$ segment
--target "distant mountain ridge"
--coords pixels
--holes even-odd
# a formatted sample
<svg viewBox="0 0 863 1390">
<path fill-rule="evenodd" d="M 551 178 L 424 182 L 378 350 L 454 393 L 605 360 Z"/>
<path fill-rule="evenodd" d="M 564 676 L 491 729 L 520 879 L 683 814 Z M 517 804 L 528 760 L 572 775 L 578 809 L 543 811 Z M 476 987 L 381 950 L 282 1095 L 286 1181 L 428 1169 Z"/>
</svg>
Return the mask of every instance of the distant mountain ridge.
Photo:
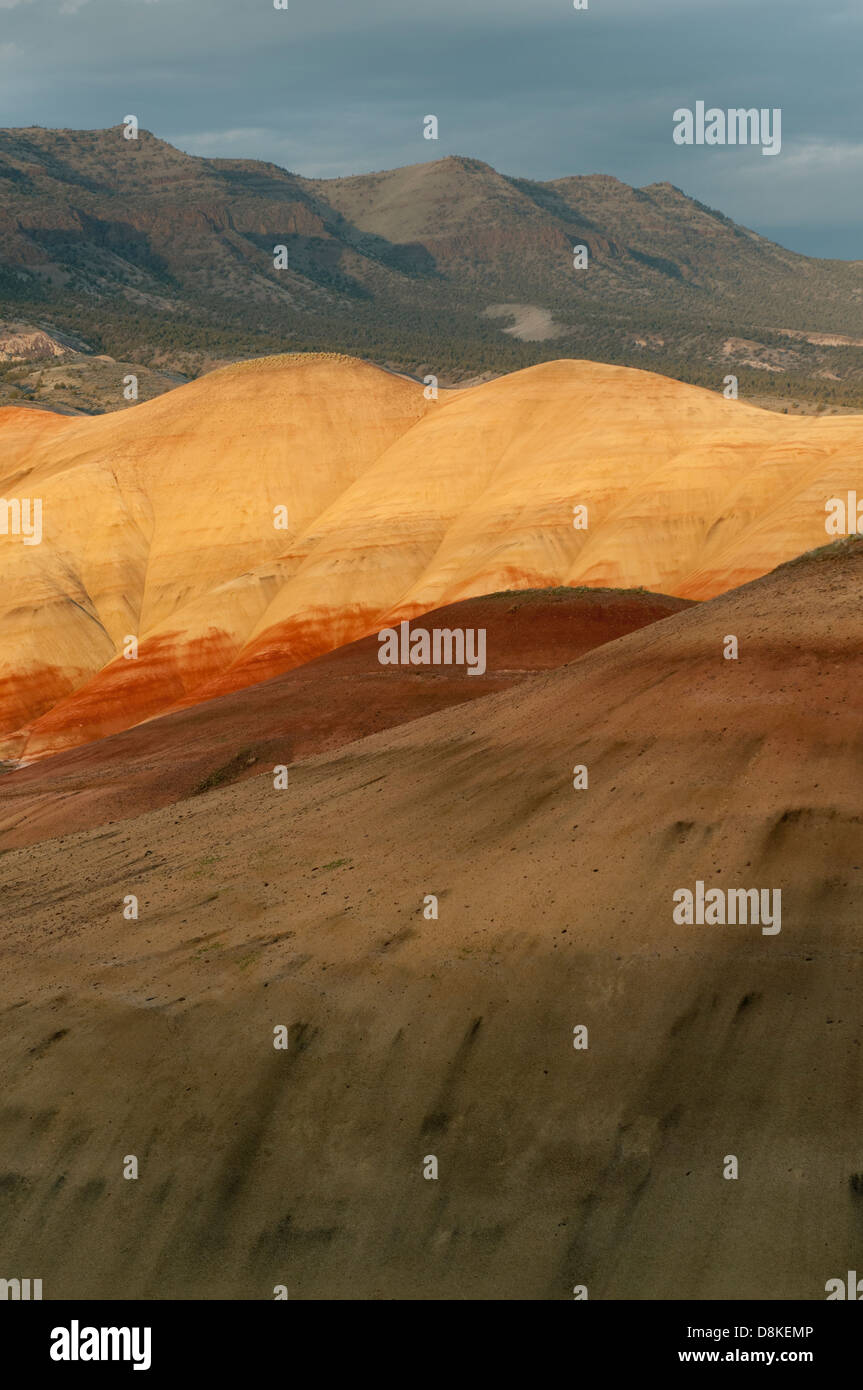
<svg viewBox="0 0 863 1390">
<path fill-rule="evenodd" d="M 513 369 L 563 354 L 643 366 L 720 389 L 727 370 L 736 372 L 747 395 L 768 385 L 783 394 L 812 392 L 827 402 L 863 402 L 863 359 L 859 346 L 810 341 L 816 335 L 863 336 L 863 262 L 816 261 L 775 245 L 663 182 L 636 190 L 607 175 L 576 176 L 545 182 L 505 176 L 479 160 L 454 156 L 389 171 L 325 180 L 304 178 L 267 162 L 189 156 L 142 129 L 137 140 L 124 140 L 122 127 L 97 132 L 35 128 L 0 131 L 0 299 L 17 317 L 79 333 L 99 352 L 193 374 L 207 359 L 255 356 L 280 348 L 347 351 L 411 372 L 431 371 L 445 380 Z M 588 269 L 573 269 L 573 246 L 588 247 Z M 277 244 L 288 248 L 289 268 L 273 268 Z"/>
</svg>

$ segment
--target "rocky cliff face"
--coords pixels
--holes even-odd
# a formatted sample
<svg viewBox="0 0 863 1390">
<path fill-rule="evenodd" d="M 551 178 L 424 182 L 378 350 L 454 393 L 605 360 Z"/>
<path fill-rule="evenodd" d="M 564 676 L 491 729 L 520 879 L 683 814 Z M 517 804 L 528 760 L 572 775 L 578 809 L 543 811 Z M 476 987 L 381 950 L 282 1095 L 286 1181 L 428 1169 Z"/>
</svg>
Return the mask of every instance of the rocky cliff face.
<svg viewBox="0 0 863 1390">
<path fill-rule="evenodd" d="M 0 363 L 61 358 L 66 355 L 68 350 L 48 334 L 40 330 L 35 330 L 30 332 L 17 332 L 4 333 L 0 330 Z"/>
</svg>

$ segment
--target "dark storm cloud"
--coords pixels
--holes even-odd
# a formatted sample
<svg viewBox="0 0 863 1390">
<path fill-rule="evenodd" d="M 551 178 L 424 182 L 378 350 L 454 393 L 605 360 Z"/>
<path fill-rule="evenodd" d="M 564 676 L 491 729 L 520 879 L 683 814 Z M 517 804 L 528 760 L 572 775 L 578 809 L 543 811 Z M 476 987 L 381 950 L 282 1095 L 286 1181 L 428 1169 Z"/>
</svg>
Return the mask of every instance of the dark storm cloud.
<svg viewBox="0 0 863 1390">
<path fill-rule="evenodd" d="M 863 14 L 856 2 L 794 0 L 593 0 L 585 13 L 563 0 L 292 0 L 286 13 L 267 0 L 0 0 L 0 125 L 111 126 L 133 112 L 147 128 L 194 154 L 260 157 L 313 176 L 386 168 L 456 153 L 475 155 L 507 173 L 549 178 L 571 173 L 606 172 L 637 185 L 666 180 L 749 225 L 814 254 L 858 256 L 863 182 L 863 132 L 858 73 Z M 683 148 L 671 142 L 673 110 L 701 99 L 715 106 L 782 107 L 783 148 L 778 158 L 765 159 L 757 149 Z M 421 118 L 431 112 L 440 118 L 440 140 L 422 140 Z"/>
</svg>

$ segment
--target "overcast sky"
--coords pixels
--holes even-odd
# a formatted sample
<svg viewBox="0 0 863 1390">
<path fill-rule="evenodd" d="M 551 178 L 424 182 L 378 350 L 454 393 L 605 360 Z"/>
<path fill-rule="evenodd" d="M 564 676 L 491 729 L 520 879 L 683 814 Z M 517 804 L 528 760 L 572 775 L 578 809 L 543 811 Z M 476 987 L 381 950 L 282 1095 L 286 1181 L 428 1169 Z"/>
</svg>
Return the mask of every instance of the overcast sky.
<svg viewBox="0 0 863 1390">
<path fill-rule="evenodd" d="M 505 173 L 544 179 L 579 173 L 609 173 L 637 186 L 664 180 L 778 241 L 809 254 L 863 258 L 863 4 L 856 0 L 590 0 L 588 11 L 574 11 L 572 0 L 290 0 L 288 11 L 275 10 L 272 0 L 0 0 L 0 126 L 107 127 L 134 113 L 142 125 L 191 154 L 268 159 L 306 176 L 327 176 L 388 168 L 459 153 L 483 159 Z M 715 107 L 781 107 L 782 151 L 772 159 L 756 148 L 683 147 L 672 142 L 673 112 L 702 100 Z M 439 141 L 423 140 L 422 119 L 430 113 L 439 118 Z"/>
</svg>

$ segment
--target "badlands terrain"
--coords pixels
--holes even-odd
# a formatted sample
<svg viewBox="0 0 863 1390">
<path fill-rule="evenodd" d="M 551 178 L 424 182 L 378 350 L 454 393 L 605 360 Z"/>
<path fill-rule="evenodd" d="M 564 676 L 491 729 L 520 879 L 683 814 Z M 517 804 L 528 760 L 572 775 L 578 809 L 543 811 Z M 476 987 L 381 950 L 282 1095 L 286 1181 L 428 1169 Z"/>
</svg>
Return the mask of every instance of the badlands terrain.
<svg viewBox="0 0 863 1390">
<path fill-rule="evenodd" d="M 40 501 L 42 543 L 29 546 L 21 535 L 0 535 L 0 759 L 15 765 L 96 740 L 161 714 L 260 683 L 403 619 L 500 590 L 578 586 L 638 589 L 693 600 L 708 599 L 824 542 L 826 500 L 863 488 L 863 419 L 855 415 L 823 419 L 781 416 L 643 371 L 572 360 L 545 363 L 471 388 L 433 394 L 415 381 L 350 358 L 311 354 L 262 359 L 228 367 L 126 410 L 91 419 L 11 407 L 0 409 L 0 497 Z"/>
<path fill-rule="evenodd" d="M 126 818 L 0 854 L 0 1250 L 5 1267 L 44 1279 L 45 1298 L 571 1299 L 577 1285 L 592 1298 L 823 1299 L 826 1280 L 858 1266 L 863 1170 L 860 1084 L 862 832 L 859 691 L 863 682 L 863 542 L 854 538 L 804 556 L 755 580 L 583 652 L 570 664 L 292 763 L 288 788 L 275 790 L 271 769 Z M 669 411 L 683 455 L 703 459 L 704 481 L 626 455 L 626 430 L 636 428 L 623 396 L 617 445 L 604 446 L 632 485 L 618 501 L 626 544 L 601 544 L 600 525 L 581 558 L 558 541 L 558 510 L 572 497 L 557 472 L 567 430 L 552 430 L 540 376 L 533 436 L 548 446 L 519 509 L 507 485 L 524 439 L 505 446 L 509 417 L 499 387 L 456 480 L 487 461 L 481 502 L 466 500 L 480 546 L 473 580 L 458 566 L 464 552 L 451 540 L 437 569 L 421 561 L 440 503 L 430 480 L 404 475 L 425 507 L 407 511 L 396 550 L 417 555 L 410 593 L 480 582 L 519 553 L 605 576 L 640 557 L 654 572 L 674 557 L 652 548 L 648 483 L 681 500 L 675 531 L 681 557 L 677 590 L 717 588 L 744 566 L 741 536 L 748 533 L 756 570 L 805 534 L 831 460 L 850 455 L 848 425 L 813 436 L 809 471 L 792 428 L 777 443 L 745 410 L 723 412 L 730 440 L 716 447 L 715 469 L 692 442 L 715 404 L 695 391 L 688 419 Z M 673 893 L 700 881 L 782 889 L 782 932 L 771 937 L 752 926 L 681 926 L 672 921 Z M 753 499 L 761 473 L 798 484 L 759 516 L 753 501 L 710 504 L 722 469 Z M 145 445 L 115 458 L 139 483 L 136 516 L 145 540 L 155 474 Z M 590 421 L 599 381 L 580 395 L 568 366 L 579 445 L 597 460 L 604 447 Z M 102 595 L 112 594 L 124 550 L 124 511 L 115 492 L 115 547 L 99 573 L 95 548 L 87 554 Z M 71 456 L 51 454 L 67 425 L 45 417 L 44 488 L 72 470 Z M 153 614 L 180 559 L 176 532 L 153 555 Z M 373 551 L 367 593 L 397 604 Z M 431 420 L 446 459 L 444 428 L 465 408 L 459 398 Z M 218 573 L 217 548 L 198 548 L 202 587 Z M 598 462 L 578 477 L 603 509 Z M 363 525 L 376 513 L 360 485 L 355 510 Z M 308 545 L 327 544 L 335 528 L 318 519 Z M 589 787 L 573 788 L 572 767 L 589 769 Z M 739 640 L 739 660 L 723 660 L 729 633 Z M 274 1028 L 288 1028 L 287 1050 L 273 1048 Z M 129 894 L 139 897 L 139 918 L 124 919 Z M 572 1030 L 588 1028 L 589 1047 L 575 1049 Z M 82 475 L 96 476 L 92 455 L 80 454 Z M 426 895 L 436 895 L 437 919 L 423 915 Z M 643 424 L 648 448 L 662 410 Z"/>
<path fill-rule="evenodd" d="M 592 1298 L 823 1299 L 825 1281 L 856 1267 L 863 1169 L 860 1098 L 862 815 L 860 811 L 863 539 L 825 543 L 825 502 L 863 489 L 863 417 L 787 418 L 646 372 L 563 359 L 430 399 L 418 382 L 349 358 L 312 354 L 240 363 L 114 414 L 89 419 L 14 407 L 0 411 L 0 496 L 42 500 L 42 543 L 0 535 L 0 1068 L 0 1253 L 4 1269 L 30 1271 L 50 1298 L 268 1298 L 283 1284 L 292 1299 L 570 1299 L 583 1286 Z M 381 666 L 376 632 L 422 615 L 422 625 L 485 629 L 486 669 Z M 696 886 L 781 890 L 781 931 L 676 923 L 673 894 Z"/>
<path fill-rule="evenodd" d="M 361 639 L 271 680 L 144 723 L 123 732 L 22 767 L 0 786 L 0 851 L 139 813 L 260 773 L 262 765 L 284 765 L 437 710 L 507 688 L 531 672 L 560 666 L 593 648 L 689 606 L 687 601 L 635 591 L 566 588 L 554 591 L 508 592 L 451 605 L 423 616 L 426 627 L 481 629 L 487 633 L 487 668 L 481 676 L 456 666 L 384 667 L 379 663 L 377 636 Z"/>
</svg>

